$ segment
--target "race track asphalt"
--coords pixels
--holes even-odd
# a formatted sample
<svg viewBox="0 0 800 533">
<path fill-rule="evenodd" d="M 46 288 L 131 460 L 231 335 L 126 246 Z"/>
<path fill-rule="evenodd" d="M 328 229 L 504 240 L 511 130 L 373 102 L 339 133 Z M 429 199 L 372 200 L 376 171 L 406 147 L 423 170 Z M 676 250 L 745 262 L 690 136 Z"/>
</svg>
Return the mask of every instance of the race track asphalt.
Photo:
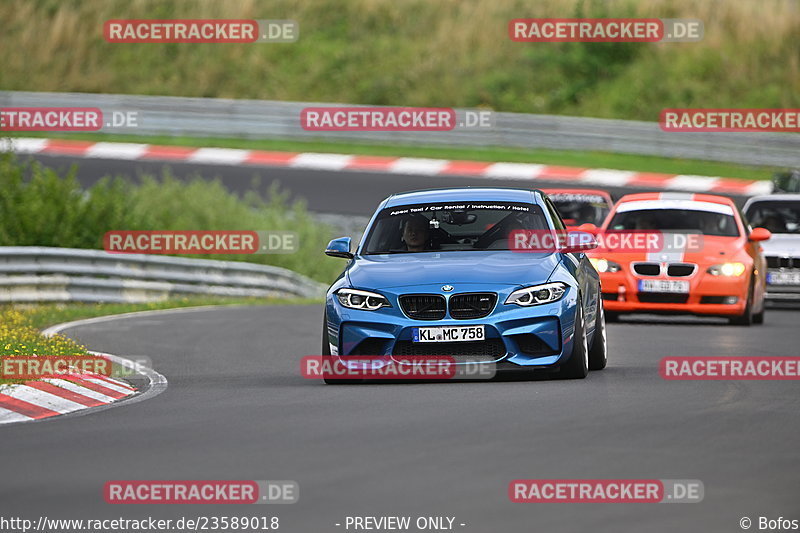
<svg viewBox="0 0 800 533">
<path fill-rule="evenodd" d="M 374 384 L 332 387 L 299 376 L 300 357 L 318 352 L 322 305 L 218 308 L 145 315 L 74 327 L 64 332 L 95 349 L 125 356 L 147 355 L 170 382 L 167 391 L 149 400 L 88 415 L 4 427 L 1 431 L 0 516 L 81 518 L 279 515 L 283 532 L 342 532 L 345 516 L 367 515 L 454 516 L 457 532 L 594 531 L 737 532 L 741 516 L 799 517 L 798 382 L 756 381 L 663 381 L 658 374 L 658 360 L 667 355 L 799 355 L 796 311 L 768 310 L 764 326 L 734 327 L 719 319 L 639 318 L 609 326 L 610 366 L 581 381 L 540 381 Z M 296 480 L 300 486 L 300 501 L 293 505 L 240 506 L 110 505 L 103 502 L 102 488 L 105 481 L 134 479 L 237 479 Z M 705 485 L 705 501 L 693 504 L 514 504 L 507 497 L 508 482 L 520 478 L 700 479 Z"/>
<path fill-rule="evenodd" d="M 739 518 L 757 516 L 800 518 L 799 398 L 795 381 L 665 382 L 658 374 L 659 359 L 672 355 L 800 355 L 797 326 L 800 311 L 769 310 L 764 326 L 734 327 L 719 319 L 675 318 L 639 318 L 609 326 L 610 364 L 582 381 L 542 381 L 380 384 L 332 387 L 300 377 L 300 357 L 318 353 L 322 305 L 221 308 L 143 315 L 77 327 L 64 332 L 92 348 L 124 356 L 147 355 L 170 382 L 167 391 L 149 400 L 86 415 L 5 427 L 0 430 L 0 516 L 64 518 L 118 518 L 279 515 L 283 532 L 342 532 L 345 516 L 454 516 L 457 532 L 510 532 L 740 531 Z M 175 176 L 219 177 L 230 190 L 245 191 L 258 176 L 264 191 L 276 179 L 296 197 L 306 199 L 312 212 L 368 216 L 383 197 L 401 190 L 463 185 L 526 186 L 559 185 L 553 182 L 397 175 L 280 168 L 256 168 L 170 163 Z M 293 505 L 255 506 L 123 506 L 106 504 L 101 493 L 105 481 L 136 479 L 219 479 L 296 480 L 300 485 L 300 501 Z M 513 504 L 507 497 L 508 482 L 522 478 L 701 479 L 706 499 L 696 504 Z M 135 179 L 139 174 L 160 172 L 163 163 L 80 159 L 39 155 L 36 159 L 59 169 L 80 163 L 79 181 L 87 186 L 108 173 Z M 610 188 L 616 197 L 633 190 Z"/>
</svg>

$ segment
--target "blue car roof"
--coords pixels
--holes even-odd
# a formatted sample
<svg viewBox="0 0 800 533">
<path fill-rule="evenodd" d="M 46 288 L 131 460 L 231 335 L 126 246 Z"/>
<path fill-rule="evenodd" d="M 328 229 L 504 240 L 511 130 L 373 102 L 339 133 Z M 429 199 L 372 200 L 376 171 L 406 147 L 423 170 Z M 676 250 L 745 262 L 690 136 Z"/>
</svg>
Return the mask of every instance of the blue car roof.
<svg viewBox="0 0 800 533">
<path fill-rule="evenodd" d="M 534 189 L 474 187 L 463 187 L 459 188 L 432 189 L 406 192 L 393 195 L 386 199 L 385 208 L 409 204 L 443 202 L 474 201 L 497 201 L 531 203 L 538 203 L 536 199 L 536 193 L 543 194 L 539 191 Z"/>
</svg>

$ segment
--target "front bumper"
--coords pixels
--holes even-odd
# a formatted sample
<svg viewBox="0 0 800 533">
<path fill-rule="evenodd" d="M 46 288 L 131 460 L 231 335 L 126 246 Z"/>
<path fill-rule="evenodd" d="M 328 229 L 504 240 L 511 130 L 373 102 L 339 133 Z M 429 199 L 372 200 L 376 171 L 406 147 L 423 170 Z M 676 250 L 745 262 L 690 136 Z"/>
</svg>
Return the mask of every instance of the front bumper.
<svg viewBox="0 0 800 533">
<path fill-rule="evenodd" d="M 691 277 L 639 276 L 629 271 L 626 264 L 621 272 L 600 274 L 603 300 L 606 311 L 624 313 L 667 313 L 724 316 L 734 316 L 743 314 L 747 303 L 750 276 L 747 272 L 738 277 L 711 276 L 701 268 Z M 643 279 L 666 280 L 680 280 L 689 282 L 689 294 L 654 293 L 639 293 L 639 281 Z"/>
<path fill-rule="evenodd" d="M 402 311 L 395 295 L 385 293 L 394 307 L 372 311 L 356 310 L 343 307 L 335 297 L 329 297 L 326 306 L 328 321 L 327 334 L 332 354 L 339 354 L 344 360 L 349 356 L 378 355 L 383 356 L 401 355 L 408 356 L 413 351 L 419 355 L 450 355 L 456 357 L 456 364 L 463 355 L 465 361 L 475 361 L 477 355 L 482 362 L 496 363 L 498 368 L 549 368 L 559 366 L 572 352 L 572 348 L 576 307 L 575 290 L 569 289 L 562 299 L 553 303 L 529 307 L 504 304 L 509 291 L 498 291 L 498 301 L 494 309 L 488 316 L 476 319 L 456 320 L 448 316 L 440 320 L 417 320 L 408 318 Z M 438 343 L 412 343 L 412 329 L 419 327 L 467 326 L 481 324 L 485 326 L 485 347 L 468 342 Z M 430 349 L 432 353 L 420 353 Z"/>
</svg>

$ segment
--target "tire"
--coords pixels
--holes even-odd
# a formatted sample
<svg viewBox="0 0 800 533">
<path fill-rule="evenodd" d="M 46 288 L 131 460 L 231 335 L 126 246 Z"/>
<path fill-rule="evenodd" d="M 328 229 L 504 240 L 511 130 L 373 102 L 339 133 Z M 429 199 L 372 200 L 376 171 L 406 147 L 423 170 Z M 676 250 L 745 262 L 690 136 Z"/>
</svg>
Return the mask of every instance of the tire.
<svg viewBox="0 0 800 533">
<path fill-rule="evenodd" d="M 589 370 L 601 370 L 605 368 L 607 364 L 607 342 L 606 335 L 605 314 L 601 298 L 598 301 L 598 309 L 595 329 L 592 343 L 589 349 L 588 358 L 588 366 Z"/>
<path fill-rule="evenodd" d="M 764 322 L 764 317 L 766 306 L 766 301 L 762 296 L 761 309 L 758 313 L 753 314 L 753 324 L 762 325 Z"/>
<path fill-rule="evenodd" d="M 573 334 L 573 348 L 569 360 L 561 366 L 559 377 L 563 379 L 584 379 L 588 374 L 588 364 L 589 352 L 587 342 L 586 331 L 581 300 L 579 295 L 576 313 L 575 326 L 575 330 Z"/>
<path fill-rule="evenodd" d="M 323 316 L 322 333 L 322 342 L 321 353 L 324 359 L 326 357 L 330 358 L 331 354 L 330 345 L 328 341 L 327 322 L 327 316 L 325 312 Z M 363 380 L 357 379 L 337 379 L 323 378 L 324 382 L 329 385 L 336 385 L 359 384 L 363 382 Z"/>
<path fill-rule="evenodd" d="M 744 312 L 741 315 L 729 318 L 730 325 L 749 326 L 755 321 L 753 310 L 753 297 L 754 291 L 752 281 L 748 293 L 748 298 Z M 763 320 L 763 314 L 762 316 L 762 322 Z"/>
</svg>

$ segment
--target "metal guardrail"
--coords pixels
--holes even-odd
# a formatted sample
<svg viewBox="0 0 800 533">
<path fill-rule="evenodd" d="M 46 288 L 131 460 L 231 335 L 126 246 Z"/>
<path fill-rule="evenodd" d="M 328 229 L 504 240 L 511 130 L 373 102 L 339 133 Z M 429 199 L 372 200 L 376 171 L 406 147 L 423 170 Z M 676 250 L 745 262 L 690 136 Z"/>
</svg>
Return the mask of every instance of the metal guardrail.
<svg viewBox="0 0 800 533">
<path fill-rule="evenodd" d="M 326 286 L 287 269 L 243 262 L 194 259 L 138 254 L 112 254 L 99 250 L 41 247 L 0 247 L 0 302 L 49 302 L 66 301 L 89 302 L 121 302 L 136 303 L 158 301 L 177 296 L 202 295 L 237 297 L 294 297 L 317 298 L 325 294 Z"/>
<path fill-rule="evenodd" d="M 793 166 L 800 164 L 800 133 L 679 133 L 662 131 L 657 123 L 636 121 L 509 113 L 496 113 L 493 129 L 457 129 L 447 132 L 313 132 L 303 130 L 300 125 L 300 111 L 306 107 L 316 107 L 335 104 L 247 100 L 71 93 L 0 92 L 0 107 L 70 106 L 98 107 L 108 114 L 115 110 L 138 112 L 137 128 L 104 128 L 103 132 L 148 135 L 216 136 L 262 139 L 343 140 L 370 143 L 392 143 L 481 147 L 498 146 L 568 150 L 587 150 L 721 161 L 758 165 Z"/>
</svg>

